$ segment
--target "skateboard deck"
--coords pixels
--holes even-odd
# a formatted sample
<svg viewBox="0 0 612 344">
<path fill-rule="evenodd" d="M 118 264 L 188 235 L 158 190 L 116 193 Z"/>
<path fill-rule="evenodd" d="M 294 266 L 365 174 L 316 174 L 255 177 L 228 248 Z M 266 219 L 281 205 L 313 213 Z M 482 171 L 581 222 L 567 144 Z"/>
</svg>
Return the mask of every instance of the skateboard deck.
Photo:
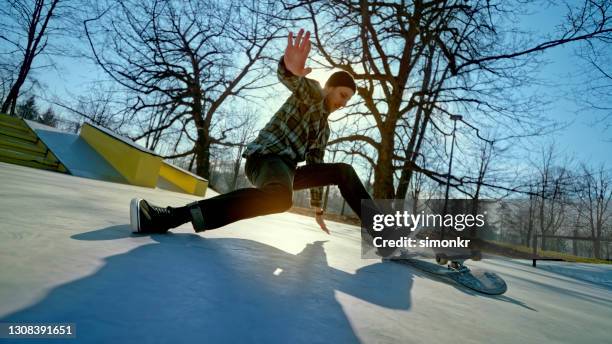
<svg viewBox="0 0 612 344">
<path fill-rule="evenodd" d="M 391 260 L 394 262 L 411 266 L 423 271 L 436 275 L 478 292 L 490 295 L 500 295 L 506 292 L 507 286 L 504 280 L 497 274 L 486 270 L 469 268 L 462 264 L 457 268 L 452 268 L 448 266 L 437 264 L 407 253 L 403 253 L 398 257 Z"/>
</svg>

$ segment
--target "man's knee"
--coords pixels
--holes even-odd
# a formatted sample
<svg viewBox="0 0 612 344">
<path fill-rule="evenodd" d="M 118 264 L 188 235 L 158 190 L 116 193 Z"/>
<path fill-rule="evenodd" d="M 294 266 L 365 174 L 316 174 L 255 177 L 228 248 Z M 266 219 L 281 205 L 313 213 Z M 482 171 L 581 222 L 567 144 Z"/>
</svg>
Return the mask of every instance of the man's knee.
<svg viewBox="0 0 612 344">
<path fill-rule="evenodd" d="M 339 174 L 341 178 L 341 180 L 350 180 L 356 177 L 356 173 L 352 165 L 345 163 L 337 163 L 337 167 L 339 170 Z"/>
<path fill-rule="evenodd" d="M 277 212 L 283 212 L 287 211 L 291 208 L 293 204 L 292 199 L 292 191 L 287 189 L 280 192 L 277 192 L 272 195 L 273 200 L 274 208 Z"/>
<path fill-rule="evenodd" d="M 293 204 L 292 199 L 292 192 L 290 191 L 288 192 L 284 192 L 280 194 L 279 195 L 278 206 L 279 212 L 283 212 L 287 211 L 291 208 Z"/>
<path fill-rule="evenodd" d="M 284 212 L 288 210 L 292 207 L 292 189 L 282 185 L 273 184 L 275 185 L 267 185 L 260 189 L 267 193 L 267 200 L 270 204 L 274 212 Z"/>
</svg>

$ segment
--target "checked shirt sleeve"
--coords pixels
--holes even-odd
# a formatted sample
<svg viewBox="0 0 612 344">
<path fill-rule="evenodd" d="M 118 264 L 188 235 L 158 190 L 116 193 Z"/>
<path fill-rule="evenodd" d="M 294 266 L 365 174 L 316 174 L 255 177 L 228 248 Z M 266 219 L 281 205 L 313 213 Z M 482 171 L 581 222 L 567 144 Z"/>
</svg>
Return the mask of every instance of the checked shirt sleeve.
<svg viewBox="0 0 612 344">
<path fill-rule="evenodd" d="M 325 151 L 324 147 L 314 147 L 306 153 L 306 162 L 308 165 L 313 164 L 319 164 L 324 162 L 324 155 Z M 311 207 L 321 207 L 322 203 L 323 187 L 310 188 L 310 201 Z"/>
<path fill-rule="evenodd" d="M 299 77 L 290 72 L 285 66 L 283 57 L 282 56 L 278 64 L 277 75 L 279 80 L 302 102 L 308 104 L 313 104 L 321 101 L 322 97 L 320 87 L 317 81 L 303 77 Z"/>
</svg>

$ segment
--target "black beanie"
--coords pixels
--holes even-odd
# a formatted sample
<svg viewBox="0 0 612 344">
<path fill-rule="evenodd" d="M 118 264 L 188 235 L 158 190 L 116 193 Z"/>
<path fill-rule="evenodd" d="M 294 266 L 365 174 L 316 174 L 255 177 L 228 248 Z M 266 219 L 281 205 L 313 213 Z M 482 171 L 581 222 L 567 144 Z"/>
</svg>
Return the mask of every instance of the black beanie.
<svg viewBox="0 0 612 344">
<path fill-rule="evenodd" d="M 354 80 L 350 73 L 343 71 L 339 71 L 332 74 L 327 81 L 325 85 L 327 87 L 331 87 L 344 86 L 352 89 L 354 93 L 356 90 L 356 85 Z"/>
</svg>

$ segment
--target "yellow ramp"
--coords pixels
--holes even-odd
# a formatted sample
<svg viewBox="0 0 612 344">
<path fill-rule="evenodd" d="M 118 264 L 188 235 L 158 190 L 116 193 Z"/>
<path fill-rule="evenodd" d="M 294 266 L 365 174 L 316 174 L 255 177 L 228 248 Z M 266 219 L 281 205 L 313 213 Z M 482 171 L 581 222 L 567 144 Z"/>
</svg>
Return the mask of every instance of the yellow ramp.
<svg viewBox="0 0 612 344">
<path fill-rule="evenodd" d="M 155 187 L 159 185 L 158 181 L 162 178 L 173 185 L 177 189 L 184 192 L 204 197 L 208 184 L 207 180 L 166 162 L 157 154 L 145 148 L 138 145 L 129 139 L 120 136 L 105 128 L 86 122 L 81 129 L 80 136 L 125 178 L 130 184 L 148 187 Z"/>
<path fill-rule="evenodd" d="M 120 137 L 109 130 L 105 128 L 91 124 L 85 123 L 81 129 L 80 136 L 124 177 L 130 184 L 148 187 L 156 187 L 157 180 L 162 160 L 163 159 L 153 152 L 137 145 L 128 139 Z"/>
<path fill-rule="evenodd" d="M 163 161 L 158 175 L 165 179 L 178 187 L 184 192 L 199 196 L 204 196 L 206 192 L 208 184 L 207 180 L 178 167 Z"/>
</svg>

